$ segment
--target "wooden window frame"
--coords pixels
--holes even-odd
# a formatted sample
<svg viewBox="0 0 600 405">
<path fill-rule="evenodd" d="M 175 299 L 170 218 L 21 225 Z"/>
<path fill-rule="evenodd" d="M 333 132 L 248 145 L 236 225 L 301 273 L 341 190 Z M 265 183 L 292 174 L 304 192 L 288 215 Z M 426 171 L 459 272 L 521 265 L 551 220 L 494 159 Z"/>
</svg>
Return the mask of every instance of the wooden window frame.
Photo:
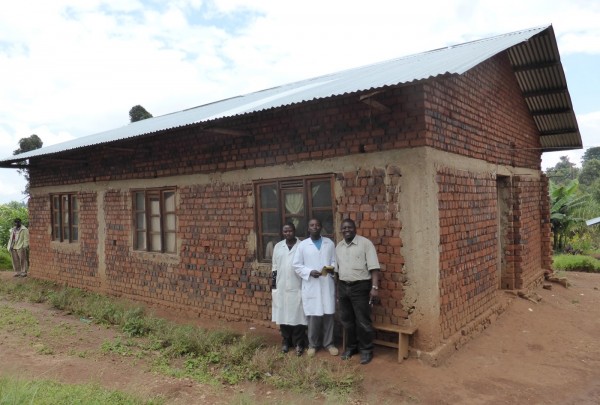
<svg viewBox="0 0 600 405">
<path fill-rule="evenodd" d="M 167 188 L 147 189 L 140 189 L 132 190 L 132 211 L 133 247 L 135 251 L 140 251 L 154 253 L 160 253 L 173 254 L 177 253 L 177 222 L 176 203 L 174 202 L 172 211 L 167 209 L 165 202 L 165 195 L 171 192 L 176 199 L 176 189 L 172 187 Z M 174 215 L 175 224 L 173 229 L 167 228 L 166 219 L 168 215 Z M 175 237 L 175 245 L 173 250 L 168 250 L 167 236 Z M 151 203 L 152 199 L 157 199 L 159 208 L 158 213 L 152 212 Z M 144 208 L 140 209 L 137 205 L 137 198 L 138 194 L 143 194 Z M 140 243 L 138 235 L 141 231 L 145 234 L 145 246 L 140 248 Z M 144 215 L 145 221 L 144 227 L 138 227 L 138 215 Z M 157 234 L 160 241 L 160 249 L 153 247 L 153 241 Z M 160 229 L 156 230 L 151 224 L 158 223 Z M 153 218 L 157 219 L 154 223 Z"/>
<path fill-rule="evenodd" d="M 281 230 L 286 217 L 294 216 L 294 214 L 286 214 L 284 203 L 284 194 L 291 192 L 301 192 L 304 199 L 302 215 L 297 215 L 297 217 L 302 218 L 306 221 L 313 217 L 319 217 L 318 213 L 321 212 L 331 213 L 332 221 L 335 217 L 335 211 L 334 178 L 332 174 L 317 175 L 298 177 L 266 180 L 254 182 L 255 204 L 255 226 L 257 230 L 257 258 L 259 262 L 270 262 L 271 258 L 266 258 L 265 249 L 263 237 L 268 236 L 277 237 L 280 241 L 283 237 Z M 313 207 L 313 200 L 309 194 L 311 189 L 312 183 L 328 181 L 330 185 L 331 201 L 331 205 L 327 207 Z M 277 203 L 275 208 L 263 208 L 261 204 L 261 188 L 266 186 L 274 186 L 276 191 Z M 276 213 L 279 221 L 278 231 L 275 233 L 263 232 L 263 216 L 266 213 Z M 322 232 L 322 235 L 333 239 L 335 238 L 335 230 L 332 223 L 331 233 Z M 309 235 L 296 235 L 302 239 Z"/>
<path fill-rule="evenodd" d="M 77 194 L 73 193 L 50 194 L 51 215 L 52 233 L 52 240 L 56 242 L 75 243 L 79 242 L 79 200 Z"/>
</svg>

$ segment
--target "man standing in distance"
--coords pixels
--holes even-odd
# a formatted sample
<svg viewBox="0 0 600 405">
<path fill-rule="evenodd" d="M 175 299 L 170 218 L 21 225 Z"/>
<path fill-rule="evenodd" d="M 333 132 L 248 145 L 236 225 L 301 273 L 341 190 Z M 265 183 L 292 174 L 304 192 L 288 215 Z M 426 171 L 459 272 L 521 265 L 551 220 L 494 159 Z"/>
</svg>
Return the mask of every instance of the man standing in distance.
<svg viewBox="0 0 600 405">
<path fill-rule="evenodd" d="M 325 266 L 335 266 L 335 246 L 332 240 L 321 236 L 322 225 L 320 220 L 313 218 L 308 222 L 308 230 L 310 237 L 300 242 L 293 261 L 293 267 L 295 271 L 302 279 L 302 299 L 304 311 L 308 322 L 308 339 L 309 343 L 308 356 L 312 357 L 321 346 L 328 349 L 329 353 L 334 356 L 338 355 L 338 349 L 334 346 L 333 337 L 335 305 L 335 285 L 333 275 L 329 273 L 322 274 Z"/>
<path fill-rule="evenodd" d="M 371 318 L 370 300 L 378 298 L 380 264 L 379 264 L 375 247 L 371 241 L 357 234 L 355 222 L 351 219 L 345 219 L 341 225 L 341 230 L 344 240 L 338 243 L 336 248 L 339 297 L 340 318 L 346 334 L 346 348 L 341 357 L 345 361 L 360 351 L 361 357 L 361 364 L 367 364 L 373 359 L 373 347 L 374 331 Z"/>
<path fill-rule="evenodd" d="M 287 353 L 290 347 L 295 347 L 297 357 L 301 356 L 304 351 L 307 321 L 302 307 L 301 296 L 302 281 L 294 271 L 292 267 L 292 261 L 300 241 L 295 235 L 296 230 L 293 223 L 286 223 L 282 229 L 284 239 L 276 244 L 273 250 L 272 267 L 274 284 L 272 291 L 272 321 L 279 325 L 282 338 L 282 352 Z"/>
<path fill-rule="evenodd" d="M 9 239 L 7 247 L 11 255 L 14 272 L 15 272 L 14 277 L 26 277 L 28 268 L 27 257 L 27 250 L 29 247 L 29 234 L 28 229 L 24 226 L 22 226 L 21 219 L 17 218 L 14 221 L 14 227 L 10 229 Z"/>
</svg>

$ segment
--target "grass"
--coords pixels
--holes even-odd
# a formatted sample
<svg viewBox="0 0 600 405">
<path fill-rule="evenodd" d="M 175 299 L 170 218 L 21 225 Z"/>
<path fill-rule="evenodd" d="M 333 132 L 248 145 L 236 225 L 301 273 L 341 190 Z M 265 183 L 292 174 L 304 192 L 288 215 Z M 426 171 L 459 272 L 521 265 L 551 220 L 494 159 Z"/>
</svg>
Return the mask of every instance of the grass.
<svg viewBox="0 0 600 405">
<path fill-rule="evenodd" d="M 29 381 L 11 378 L 3 377 L 0 380 L 0 404 L 23 404 L 40 405 L 63 404 L 74 404 L 99 405 L 103 404 L 120 405 L 159 405 L 165 402 L 160 398 L 156 398 L 148 400 L 143 400 L 119 391 L 106 390 L 96 385 L 84 384 L 86 385 L 77 385 L 61 384 L 56 382 L 44 380 L 37 380 Z"/>
<path fill-rule="evenodd" d="M 37 319 L 28 311 L 24 309 L 17 309 L 4 305 L 0 305 L 0 330 L 4 330 L 12 333 L 16 333 L 22 336 L 40 337 L 41 332 Z"/>
<path fill-rule="evenodd" d="M 147 359 L 154 371 L 170 376 L 189 378 L 202 383 L 235 385 L 244 382 L 265 383 L 279 389 L 312 395 L 320 394 L 342 402 L 361 389 L 362 375 L 357 371 L 358 367 L 347 362 L 333 362 L 322 359 L 281 355 L 276 347 L 267 347 L 261 339 L 225 330 L 208 330 L 191 325 L 179 325 L 147 314 L 144 308 L 127 301 L 119 300 L 98 294 L 61 286 L 28 278 L 26 282 L 11 280 L 0 285 L 0 296 L 15 301 L 45 302 L 55 308 L 60 309 L 80 318 L 83 322 L 118 326 L 123 333 L 123 337 L 102 344 L 101 350 L 105 355 L 112 354 L 130 358 L 133 363 L 138 359 Z M 51 354 L 51 349 L 44 346 L 37 351 L 42 354 Z"/>
<path fill-rule="evenodd" d="M 595 272 L 600 272 L 600 260 L 594 258 L 589 256 L 583 255 L 577 255 L 561 254 L 553 256 L 553 269 L 557 270 L 570 271 Z"/>
<path fill-rule="evenodd" d="M 12 262 L 10 254 L 7 249 L 4 248 L 0 246 L 0 271 L 7 270 L 12 270 Z"/>
</svg>

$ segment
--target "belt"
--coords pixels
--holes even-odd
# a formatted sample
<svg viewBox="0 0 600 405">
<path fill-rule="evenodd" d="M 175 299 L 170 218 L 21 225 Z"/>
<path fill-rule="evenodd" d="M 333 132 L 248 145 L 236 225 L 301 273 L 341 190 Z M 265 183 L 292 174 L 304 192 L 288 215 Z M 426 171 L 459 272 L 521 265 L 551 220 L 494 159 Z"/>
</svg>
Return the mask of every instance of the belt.
<svg viewBox="0 0 600 405">
<path fill-rule="evenodd" d="M 371 282 L 371 279 L 368 279 L 364 280 L 350 281 L 338 280 L 342 283 L 348 286 L 351 286 L 356 285 L 362 283 Z"/>
</svg>

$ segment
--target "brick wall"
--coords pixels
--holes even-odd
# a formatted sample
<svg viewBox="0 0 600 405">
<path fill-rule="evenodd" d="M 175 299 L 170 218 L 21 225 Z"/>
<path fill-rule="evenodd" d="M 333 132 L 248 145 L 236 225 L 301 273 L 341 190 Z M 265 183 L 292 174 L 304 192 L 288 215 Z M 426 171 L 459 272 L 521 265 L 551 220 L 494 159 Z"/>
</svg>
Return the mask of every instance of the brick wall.
<svg viewBox="0 0 600 405">
<path fill-rule="evenodd" d="M 544 238 L 548 238 L 548 225 L 542 229 L 541 216 L 544 208 L 540 206 L 540 201 L 544 200 L 545 181 L 533 179 L 523 176 L 514 176 L 513 181 L 514 198 L 513 205 L 513 214 L 514 240 L 511 248 L 515 262 L 515 281 L 514 288 L 519 289 L 527 288 L 540 281 L 543 275 L 543 266 L 549 262 L 542 258 L 542 253 L 545 249 L 544 244 Z"/>
<path fill-rule="evenodd" d="M 254 228 L 254 208 L 248 204 L 248 196 L 252 194 L 252 185 L 213 184 L 204 186 L 187 186 L 178 189 L 178 237 L 181 247 L 179 255 L 164 255 L 164 260 L 160 259 L 161 255 L 131 250 L 131 193 L 127 191 L 112 191 L 105 194 L 105 205 L 108 225 L 106 238 L 107 276 L 110 292 L 147 302 L 190 311 L 208 316 L 222 316 L 232 319 L 245 318 L 259 320 L 270 320 L 270 308 L 269 273 L 252 269 L 255 257 L 248 245 L 248 239 Z"/>
<path fill-rule="evenodd" d="M 496 234 L 498 228 L 497 215 L 497 200 L 495 178 L 489 174 L 478 174 L 449 169 L 441 169 L 436 178 L 439 189 L 438 197 L 440 228 L 440 321 L 443 338 L 447 338 L 457 332 L 469 322 L 486 311 L 493 304 L 494 294 L 498 287 L 497 276 L 497 253 L 498 245 Z"/>
<path fill-rule="evenodd" d="M 35 277 L 64 283 L 74 287 L 97 289 L 99 285 L 98 274 L 98 258 L 97 254 L 98 238 L 97 205 L 95 193 L 80 193 L 78 195 L 80 209 L 79 214 L 80 221 L 79 234 L 80 241 L 76 244 L 68 244 L 52 241 L 52 236 L 50 231 L 51 215 L 50 197 L 33 197 L 29 199 L 31 244 L 30 260 L 31 274 Z"/>
<path fill-rule="evenodd" d="M 497 164 L 535 169 L 540 169 L 541 161 L 540 143 L 537 129 L 523 98 L 506 55 L 501 54 L 477 66 L 461 76 L 450 76 L 441 80 L 427 82 L 424 87 L 425 97 L 425 119 L 428 136 L 427 145 L 450 152 Z"/>
<path fill-rule="evenodd" d="M 356 221 L 358 233 L 368 238 L 373 242 L 377 249 L 381 267 L 380 276 L 380 293 L 381 305 L 374 306 L 373 315 L 375 321 L 396 324 L 401 324 L 408 316 L 407 308 L 403 308 L 402 301 L 404 297 L 404 285 L 407 281 L 403 266 L 404 260 L 402 253 L 402 240 L 401 235 L 402 225 L 399 219 L 400 210 L 399 201 L 401 171 L 397 166 L 392 165 L 380 168 L 360 169 L 355 171 L 338 174 L 337 179 L 342 187 L 343 195 L 335 197 L 339 222 L 343 219 L 349 217 Z"/>
<path fill-rule="evenodd" d="M 38 157 L 31 171 L 31 186 L 36 187 L 116 180 L 157 178 L 179 175 L 221 172 L 341 156 L 425 145 L 423 106 L 423 92 L 420 85 L 392 88 L 379 96 L 378 101 L 393 107 L 389 112 L 374 111 L 367 105 L 359 101 L 358 95 L 315 101 L 251 115 L 230 118 L 205 124 L 206 126 L 239 130 L 242 134 L 235 136 L 211 133 L 199 125 L 194 125 L 119 143 L 119 149 L 112 149 L 106 145 L 99 145 L 89 150 L 79 150 L 64 154 L 78 162 L 45 161 L 43 157 Z"/>
</svg>

